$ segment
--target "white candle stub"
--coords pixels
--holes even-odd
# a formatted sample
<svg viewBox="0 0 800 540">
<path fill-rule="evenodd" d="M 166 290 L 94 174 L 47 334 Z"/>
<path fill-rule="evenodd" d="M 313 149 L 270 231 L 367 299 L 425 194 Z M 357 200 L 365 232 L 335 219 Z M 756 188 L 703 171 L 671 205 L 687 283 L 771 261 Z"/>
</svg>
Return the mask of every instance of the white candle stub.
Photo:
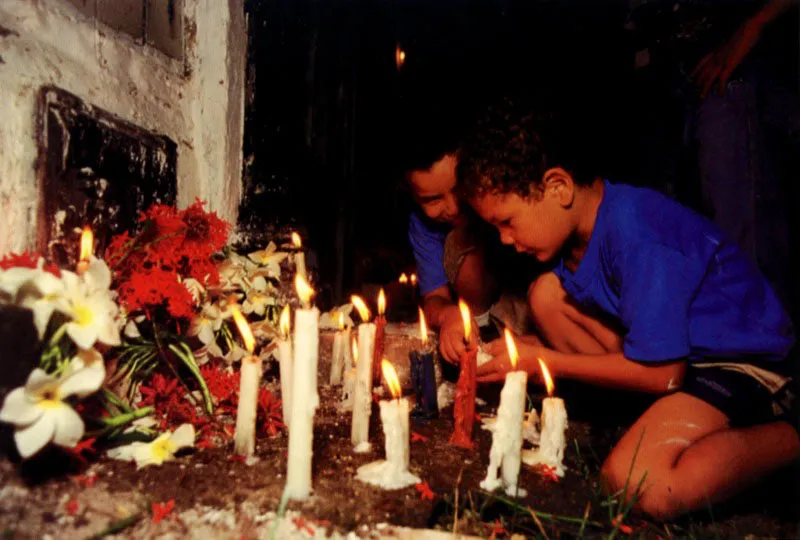
<svg viewBox="0 0 800 540">
<path fill-rule="evenodd" d="M 283 418 L 285 424 L 289 430 L 291 423 L 292 399 L 292 388 L 293 384 L 292 371 L 293 357 L 291 335 L 290 314 L 289 307 L 287 304 L 282 311 L 279 322 L 280 330 L 283 337 L 278 339 L 278 351 L 279 369 L 281 388 L 281 395 Z"/>
<path fill-rule="evenodd" d="M 566 444 L 567 414 L 564 402 L 561 398 L 548 397 L 543 400 L 542 404 L 541 423 L 540 444 L 538 450 L 525 450 L 522 457 L 524 463 L 528 465 L 535 465 L 542 464 L 553 468 L 558 476 L 563 477 L 565 468 L 563 464 L 563 457 Z"/>
<path fill-rule="evenodd" d="M 234 450 L 237 455 L 244 456 L 252 456 L 255 449 L 255 436 L 258 396 L 262 372 L 262 363 L 260 358 L 256 356 L 249 356 L 242 359 L 240 371 L 240 387 L 234 439 Z"/>
<path fill-rule="evenodd" d="M 361 323 L 358 328 L 358 362 L 356 366 L 356 377 L 353 395 L 353 410 L 351 432 L 351 441 L 354 446 L 354 451 L 358 453 L 369 451 L 369 422 L 371 414 L 372 402 L 373 354 L 376 330 L 376 325 L 372 323 Z"/>
<path fill-rule="evenodd" d="M 334 334 L 333 352 L 329 382 L 330 385 L 338 385 L 343 383 L 343 372 L 348 369 L 351 362 L 350 357 L 350 328 L 342 328 Z"/>
<path fill-rule="evenodd" d="M 382 400 L 379 404 L 382 423 L 385 436 L 385 445 L 386 459 L 369 463 L 358 468 L 356 478 L 361 481 L 387 489 L 400 489 L 421 482 L 420 478 L 408 471 L 410 455 L 409 422 L 409 402 L 405 399 L 395 399 L 391 400 Z"/>
<path fill-rule="evenodd" d="M 490 453 L 490 462 L 486 477 L 480 484 L 481 488 L 491 491 L 500 487 L 504 488 L 508 495 L 524 497 L 528 493 L 523 489 L 518 487 L 518 479 L 521 463 L 522 436 L 523 420 L 525 409 L 527 373 L 523 371 L 514 371 L 507 373 L 505 383 L 500 395 L 500 403 L 497 413 L 497 419 L 493 427 L 493 438 Z M 498 468 L 501 468 L 501 479 L 497 474 Z"/>
</svg>

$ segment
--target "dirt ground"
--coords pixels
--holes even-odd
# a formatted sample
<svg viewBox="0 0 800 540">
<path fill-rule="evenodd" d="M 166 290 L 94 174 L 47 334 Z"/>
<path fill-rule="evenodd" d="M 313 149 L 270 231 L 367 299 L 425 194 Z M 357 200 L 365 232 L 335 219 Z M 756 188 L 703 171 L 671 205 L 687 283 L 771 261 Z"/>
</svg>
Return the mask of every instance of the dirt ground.
<svg viewBox="0 0 800 540">
<path fill-rule="evenodd" d="M 303 538 L 331 536 L 348 537 L 426 537 L 419 529 L 437 529 L 484 537 L 507 538 L 514 533 L 529 537 L 599 537 L 632 535 L 650 538 L 694 537 L 699 538 L 800 538 L 797 469 L 775 475 L 726 506 L 718 506 L 674 524 L 654 524 L 629 515 L 618 525 L 595 479 L 599 465 L 617 436 L 647 400 L 639 399 L 635 406 L 609 401 L 583 387 L 563 387 L 561 393 L 567 402 L 570 418 L 565 477 L 557 482 L 523 465 L 519 484 L 528 490 L 528 496 L 514 502 L 488 494 L 478 487 L 487 469 L 491 433 L 475 427 L 476 450 L 462 450 L 446 444 L 452 429 L 452 407 L 443 411 L 440 419 L 412 424 L 411 469 L 430 487 L 430 493 L 416 486 L 389 492 L 354 480 L 358 466 L 384 457 L 383 436 L 376 404 L 371 421 L 372 452 L 354 455 L 350 442 L 350 417 L 334 408 L 341 390 L 324 386 L 320 391 L 322 406 L 317 412 L 314 445 L 313 495 L 306 503 L 292 502 L 277 529 L 271 528 L 286 477 L 287 433 L 257 440 L 256 460 L 248 463 L 232 458 L 230 448 L 197 449 L 160 467 L 148 467 L 138 471 L 133 464 L 101 458 L 86 468 L 55 450 L 26 463 L 0 459 L 0 530 L 3 538 L 89 538 L 116 528 L 118 537 L 141 538 Z M 498 388 L 487 388 L 479 394 L 488 404 L 476 408 L 479 415 L 493 414 Z M 159 522 L 152 506 L 174 501 L 174 508 Z M 541 396 L 532 398 L 538 409 Z M 415 529 L 392 529 L 394 525 Z"/>
</svg>

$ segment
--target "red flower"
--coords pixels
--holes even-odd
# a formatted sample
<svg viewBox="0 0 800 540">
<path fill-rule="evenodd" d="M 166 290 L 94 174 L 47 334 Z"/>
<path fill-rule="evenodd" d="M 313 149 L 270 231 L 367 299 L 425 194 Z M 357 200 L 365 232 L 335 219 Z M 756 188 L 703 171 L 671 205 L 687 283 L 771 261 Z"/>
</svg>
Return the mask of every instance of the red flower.
<svg viewBox="0 0 800 540">
<path fill-rule="evenodd" d="M 19 254 L 13 253 L 7 254 L 0 259 L 0 269 L 6 270 L 14 267 L 33 268 L 37 268 L 40 255 L 34 252 L 25 251 Z M 43 269 L 59 278 L 60 276 L 60 270 L 54 264 L 50 263 L 45 265 Z"/>
<path fill-rule="evenodd" d="M 415 486 L 419 493 L 422 500 L 434 500 L 435 495 L 430 488 L 428 482 L 423 482 L 421 483 L 417 483 Z"/>
<path fill-rule="evenodd" d="M 64 450 L 83 465 L 87 465 L 88 463 L 84 455 L 84 452 L 91 454 L 97 453 L 93 446 L 95 441 L 95 437 L 91 437 L 79 442 L 74 448 L 64 448 Z"/>
<path fill-rule="evenodd" d="M 228 404 L 235 405 L 238 403 L 238 390 L 240 385 L 239 372 L 230 372 L 221 368 L 219 364 L 212 365 L 206 364 L 200 368 L 201 373 L 211 394 L 218 405 Z"/>
<path fill-rule="evenodd" d="M 496 519 L 492 527 L 491 533 L 489 538 L 492 539 L 496 538 L 497 535 L 506 535 L 507 533 L 504 527 L 500 521 Z"/>
<path fill-rule="evenodd" d="M 181 213 L 182 220 L 186 227 L 186 238 L 184 246 L 196 258 L 209 257 L 222 248 L 227 240 L 229 225 L 217 216 L 216 212 L 205 212 L 204 207 L 205 203 L 198 199 Z"/>
<path fill-rule="evenodd" d="M 285 429 L 285 425 L 282 421 L 282 414 L 281 401 L 275 397 L 267 388 L 261 388 L 258 397 L 259 417 L 261 418 L 261 427 L 268 435 L 273 436 L 277 434 L 280 429 Z"/>
<path fill-rule="evenodd" d="M 165 503 L 152 503 L 151 509 L 153 515 L 152 519 L 152 523 L 156 524 L 165 518 L 170 515 L 174 508 L 175 503 L 174 498 Z"/>
<path fill-rule="evenodd" d="M 74 516 L 78 513 L 79 509 L 79 504 L 76 498 L 71 498 L 65 503 L 64 508 L 68 515 Z"/>
<path fill-rule="evenodd" d="M 156 406 L 173 405 L 177 402 L 180 397 L 176 392 L 178 381 L 177 379 L 169 380 L 157 372 L 151 377 L 149 386 L 143 385 L 139 388 L 143 398 L 141 401 L 142 406 L 152 405 Z M 163 408 L 168 409 L 168 407 Z"/>
<path fill-rule="evenodd" d="M 97 478 L 97 474 L 91 474 L 87 475 L 76 475 L 71 477 L 71 480 L 80 486 L 87 487 L 91 487 L 95 485 Z"/>
<path fill-rule="evenodd" d="M 315 531 L 302 516 L 291 518 L 295 526 L 298 530 L 304 530 L 310 534 L 311 536 L 315 536 Z"/>
<path fill-rule="evenodd" d="M 428 437 L 422 435 L 412 431 L 411 436 L 411 442 L 424 442 L 428 441 Z"/>
</svg>

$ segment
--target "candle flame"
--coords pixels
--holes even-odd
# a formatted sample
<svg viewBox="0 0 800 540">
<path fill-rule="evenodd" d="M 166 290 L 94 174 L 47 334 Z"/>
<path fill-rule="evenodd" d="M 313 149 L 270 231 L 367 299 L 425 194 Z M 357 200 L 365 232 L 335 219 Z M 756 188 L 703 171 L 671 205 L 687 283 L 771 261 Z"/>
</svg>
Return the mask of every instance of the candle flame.
<svg viewBox="0 0 800 540">
<path fill-rule="evenodd" d="M 415 273 L 412 273 L 409 278 L 411 286 L 416 286 L 417 281 L 417 277 Z"/>
<path fill-rule="evenodd" d="M 516 369 L 519 357 L 517 349 L 512 335 L 509 329 L 507 327 L 504 331 L 506 345 L 508 352 L 512 368 L 512 370 Z"/>
<path fill-rule="evenodd" d="M 428 339 L 428 335 L 426 323 L 424 313 L 422 309 L 418 307 L 419 314 L 420 334 L 423 344 L 427 344 Z"/>
<path fill-rule="evenodd" d="M 379 290 L 378 301 L 378 314 L 382 316 L 385 312 L 386 306 L 386 299 L 383 287 Z"/>
<path fill-rule="evenodd" d="M 340 331 L 343 330 L 344 330 L 344 314 L 341 312 L 339 312 L 338 317 L 338 327 Z"/>
<path fill-rule="evenodd" d="M 399 398 L 401 395 L 401 386 L 395 369 L 391 363 L 384 358 L 381 363 L 382 372 L 385 379 L 394 398 Z"/>
<path fill-rule="evenodd" d="M 237 305 L 232 305 L 229 307 L 236 325 L 242 337 L 247 351 L 252 354 L 255 347 L 255 340 L 250 327 L 246 319 L 239 309 Z"/>
<path fill-rule="evenodd" d="M 290 309 L 288 304 L 284 306 L 279 319 L 279 324 L 280 332 L 285 336 L 289 336 L 291 331 L 290 320 Z"/>
<path fill-rule="evenodd" d="M 396 45 L 395 54 L 396 68 L 399 70 L 405 62 L 406 58 L 406 53 L 399 44 Z"/>
<path fill-rule="evenodd" d="M 291 235 L 291 241 L 293 246 L 297 248 L 301 248 L 302 246 L 302 241 L 300 235 L 296 232 L 292 232 Z"/>
<path fill-rule="evenodd" d="M 471 334 L 471 316 L 469 308 L 465 302 L 460 298 L 458 304 L 460 310 L 464 326 L 464 336 L 465 342 L 469 343 Z"/>
<path fill-rule="evenodd" d="M 403 284 L 407 284 L 409 279 L 407 275 L 405 273 L 401 273 L 400 277 L 399 278 L 399 283 Z"/>
<path fill-rule="evenodd" d="M 358 346 L 357 339 L 354 335 L 351 342 L 352 351 L 352 355 L 353 365 L 357 364 L 358 358 Z"/>
<path fill-rule="evenodd" d="M 93 248 L 93 233 L 90 227 L 88 225 L 84 227 L 81 235 L 79 261 L 89 261 L 92 254 Z"/>
<path fill-rule="evenodd" d="M 310 286 L 306 280 L 305 277 L 298 273 L 295 277 L 295 286 L 298 296 L 303 303 L 306 304 L 308 303 L 315 292 Z"/>
<path fill-rule="evenodd" d="M 353 295 L 351 298 L 351 302 L 357 310 L 363 322 L 369 322 L 371 314 L 369 309 L 363 299 L 357 295 Z"/>
<path fill-rule="evenodd" d="M 552 396 L 554 385 L 551 375 L 546 365 L 542 359 L 538 357 L 538 361 L 544 378 L 547 391 L 549 396 Z"/>
</svg>

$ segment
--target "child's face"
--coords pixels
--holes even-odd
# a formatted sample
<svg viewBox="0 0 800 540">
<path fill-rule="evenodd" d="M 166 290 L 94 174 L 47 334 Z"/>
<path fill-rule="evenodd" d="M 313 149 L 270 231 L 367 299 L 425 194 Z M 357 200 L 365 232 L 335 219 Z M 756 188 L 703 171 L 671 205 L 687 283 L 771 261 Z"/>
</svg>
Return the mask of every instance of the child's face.
<svg viewBox="0 0 800 540">
<path fill-rule="evenodd" d="M 502 243 L 508 245 L 513 245 L 517 251 L 535 256 L 540 261 L 545 262 L 555 258 L 572 233 L 574 228 L 568 208 L 563 205 L 563 195 L 552 187 L 546 186 L 544 192 L 539 196 L 522 197 L 514 193 L 500 194 L 484 194 L 469 201 L 479 215 L 498 229 Z"/>
<path fill-rule="evenodd" d="M 461 215 L 458 198 L 453 191 L 456 185 L 456 157 L 452 154 L 447 154 L 433 165 L 429 170 L 416 170 L 411 172 L 408 177 L 413 197 L 428 218 L 438 222 L 454 224 L 458 221 Z"/>
</svg>

